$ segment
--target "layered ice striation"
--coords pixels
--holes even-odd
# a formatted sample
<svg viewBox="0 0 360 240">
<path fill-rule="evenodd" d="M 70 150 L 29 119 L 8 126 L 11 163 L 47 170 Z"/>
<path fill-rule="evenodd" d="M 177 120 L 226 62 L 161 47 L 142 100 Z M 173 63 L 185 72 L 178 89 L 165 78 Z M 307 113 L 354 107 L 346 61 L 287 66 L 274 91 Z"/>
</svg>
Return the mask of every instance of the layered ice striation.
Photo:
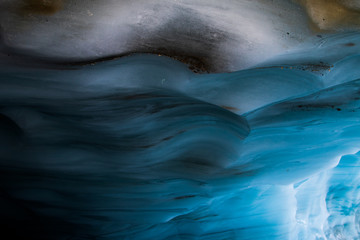
<svg viewBox="0 0 360 240">
<path fill-rule="evenodd" d="M 360 34 L 346 33 L 322 38 L 315 44 L 264 62 L 252 68 L 231 73 L 209 74 L 194 74 L 184 64 L 164 56 L 141 54 L 97 63 L 92 65 L 40 68 L 3 63 L 0 72 L 0 209 L 2 234 L 23 239 L 355 239 L 359 239 L 360 197 L 359 193 L 360 141 L 360 54 Z"/>
</svg>

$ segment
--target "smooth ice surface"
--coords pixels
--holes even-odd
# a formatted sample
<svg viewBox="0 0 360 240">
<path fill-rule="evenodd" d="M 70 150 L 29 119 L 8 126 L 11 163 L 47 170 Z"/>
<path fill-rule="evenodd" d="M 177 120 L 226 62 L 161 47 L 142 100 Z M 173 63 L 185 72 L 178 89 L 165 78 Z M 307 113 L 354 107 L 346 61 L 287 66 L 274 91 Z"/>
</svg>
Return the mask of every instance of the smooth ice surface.
<svg viewBox="0 0 360 240">
<path fill-rule="evenodd" d="M 360 35 L 356 24 L 358 4 L 350 1 L 299 1 L 302 5 L 287 1 L 224 1 L 223 5 L 216 1 L 158 1 L 158 5 L 142 1 L 110 1 L 102 5 L 97 1 L 53 1 L 53 8 L 31 9 L 27 0 L 18 8 L 19 1 L 0 1 L 1 38 L 0 71 L 0 229 L 3 236 L 22 239 L 193 239 L 197 240 L 248 239 L 360 239 L 360 233 Z M 176 56 L 180 52 L 192 55 L 193 50 L 210 61 L 213 73 L 196 74 Z M 172 58 L 159 54 L 148 54 L 161 45 L 167 43 L 166 48 L 178 47 Z M 142 53 L 83 64 L 63 64 L 67 62 L 123 55 L 130 52 Z M 332 22 L 319 21 L 318 16 L 326 18 L 333 15 Z M 344 12 L 352 17 L 342 18 L 333 13 Z M 312 24 L 316 35 L 308 29 L 307 20 Z M 179 22 L 183 21 L 188 28 L 179 28 Z"/>
<path fill-rule="evenodd" d="M 70 67 L 66 69 L 43 69 L 5 65 L 1 70 L 1 116 L 0 120 L 1 142 L 1 199 L 2 224 L 11 234 L 41 239 L 64 239 L 70 235 L 76 239 L 96 237 L 100 239 L 356 239 L 359 233 L 358 216 L 358 155 L 350 155 L 360 150 L 359 100 L 360 82 L 356 65 L 359 57 L 348 55 L 330 64 L 334 66 L 324 75 L 289 64 L 260 67 L 232 73 L 197 75 L 188 70 L 185 65 L 166 57 L 150 55 L 138 55 L 82 67 Z M 323 48 L 315 48 L 320 54 Z"/>
</svg>

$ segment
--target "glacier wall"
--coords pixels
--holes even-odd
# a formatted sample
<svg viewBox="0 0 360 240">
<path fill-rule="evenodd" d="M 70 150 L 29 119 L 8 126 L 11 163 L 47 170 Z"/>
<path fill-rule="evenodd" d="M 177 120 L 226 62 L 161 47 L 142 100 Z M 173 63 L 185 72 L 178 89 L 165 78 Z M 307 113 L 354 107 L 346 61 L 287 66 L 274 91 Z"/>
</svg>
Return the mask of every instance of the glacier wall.
<svg viewBox="0 0 360 240">
<path fill-rule="evenodd" d="M 359 189 L 360 145 L 360 37 L 358 30 L 358 3 L 349 1 L 274 1 L 270 3 L 263 1 L 183 1 L 150 3 L 143 1 L 109 1 L 106 5 L 95 1 L 34 1 L 4 1 L 0 2 L 0 225 L 2 235 L 15 239 L 217 239 L 360 239 L 360 193 Z"/>
<path fill-rule="evenodd" d="M 337 45 L 342 56 L 334 58 L 324 54 L 322 60 L 330 65 L 329 69 L 313 65 L 293 62 L 290 57 L 287 64 L 277 65 L 283 57 L 254 68 L 226 74 L 194 74 L 184 65 L 167 57 L 150 55 L 137 55 L 87 66 L 64 69 L 43 69 L 5 65 L 1 68 L 1 117 L 0 121 L 1 141 L 1 200 L 2 226 L 13 235 L 38 239 L 65 239 L 70 236 L 74 239 L 329 239 L 355 239 L 359 237 L 358 203 L 359 133 L 360 84 L 357 67 L 358 55 L 345 54 L 349 39 L 360 46 L 360 35 L 354 33 L 347 36 L 329 38 L 329 42 L 311 51 L 325 52 Z M 305 53 L 298 52 L 290 55 L 294 58 Z"/>
</svg>

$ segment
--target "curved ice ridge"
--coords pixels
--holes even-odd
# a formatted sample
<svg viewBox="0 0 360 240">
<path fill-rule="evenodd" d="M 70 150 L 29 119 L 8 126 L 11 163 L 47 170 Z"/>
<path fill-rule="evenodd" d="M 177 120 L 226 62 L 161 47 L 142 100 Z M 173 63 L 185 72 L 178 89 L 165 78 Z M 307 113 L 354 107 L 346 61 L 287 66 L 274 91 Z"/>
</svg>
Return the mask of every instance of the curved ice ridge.
<svg viewBox="0 0 360 240">
<path fill-rule="evenodd" d="M 13 236 L 29 239 L 304 239 L 358 239 L 360 230 L 359 221 L 359 182 L 358 178 L 360 130 L 360 73 L 358 68 L 360 39 L 358 34 L 351 33 L 324 39 L 317 48 L 279 57 L 251 69 L 225 74 L 195 75 L 179 62 L 162 56 L 141 55 L 80 67 L 65 69 L 46 69 L 22 68 L 4 64 L 0 73 L 0 197 L 1 229 Z M 315 52 L 320 59 L 316 59 L 308 52 Z M 350 52 L 347 44 L 350 40 L 353 44 Z"/>
</svg>

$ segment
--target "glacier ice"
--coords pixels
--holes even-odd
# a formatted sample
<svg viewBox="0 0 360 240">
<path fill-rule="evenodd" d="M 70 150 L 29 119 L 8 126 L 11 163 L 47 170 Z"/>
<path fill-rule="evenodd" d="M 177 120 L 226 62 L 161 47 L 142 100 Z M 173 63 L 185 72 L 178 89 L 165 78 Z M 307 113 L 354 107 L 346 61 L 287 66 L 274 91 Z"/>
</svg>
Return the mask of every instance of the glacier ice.
<svg viewBox="0 0 360 240">
<path fill-rule="evenodd" d="M 318 23 L 318 16 L 327 17 L 334 8 L 348 13 L 349 8 L 358 9 L 358 3 L 349 1 L 312 1 L 300 1 L 310 13 L 300 11 L 300 5 L 290 1 L 278 0 L 274 5 L 260 0 L 252 1 L 182 1 L 150 3 L 143 1 L 110 1 L 103 5 L 96 1 L 69 2 L 57 0 L 52 8 L 42 8 L 44 15 L 29 11 L 37 1 L 24 1 L 19 15 L 16 1 L 0 1 L 1 38 L 0 65 L 0 226 L 3 236 L 22 239 L 243 239 L 360 239 L 360 233 L 360 69 L 360 35 L 355 22 L 335 16 L 332 23 Z M 190 55 L 194 52 L 208 59 L 209 73 L 198 74 L 179 52 Z M 314 35 L 307 25 L 310 19 L 320 33 Z M 196 26 L 179 28 L 179 19 L 188 25 L 202 22 Z M 317 16 L 311 14 L 321 4 Z M 356 21 L 357 9 L 351 12 Z M 111 53 L 119 58 L 106 58 Z M 45 18 L 55 18 L 47 24 Z M 104 57 L 101 61 L 89 61 Z M 164 43 L 167 49 L 159 48 Z M 199 40 L 204 32 L 204 40 Z"/>
</svg>

